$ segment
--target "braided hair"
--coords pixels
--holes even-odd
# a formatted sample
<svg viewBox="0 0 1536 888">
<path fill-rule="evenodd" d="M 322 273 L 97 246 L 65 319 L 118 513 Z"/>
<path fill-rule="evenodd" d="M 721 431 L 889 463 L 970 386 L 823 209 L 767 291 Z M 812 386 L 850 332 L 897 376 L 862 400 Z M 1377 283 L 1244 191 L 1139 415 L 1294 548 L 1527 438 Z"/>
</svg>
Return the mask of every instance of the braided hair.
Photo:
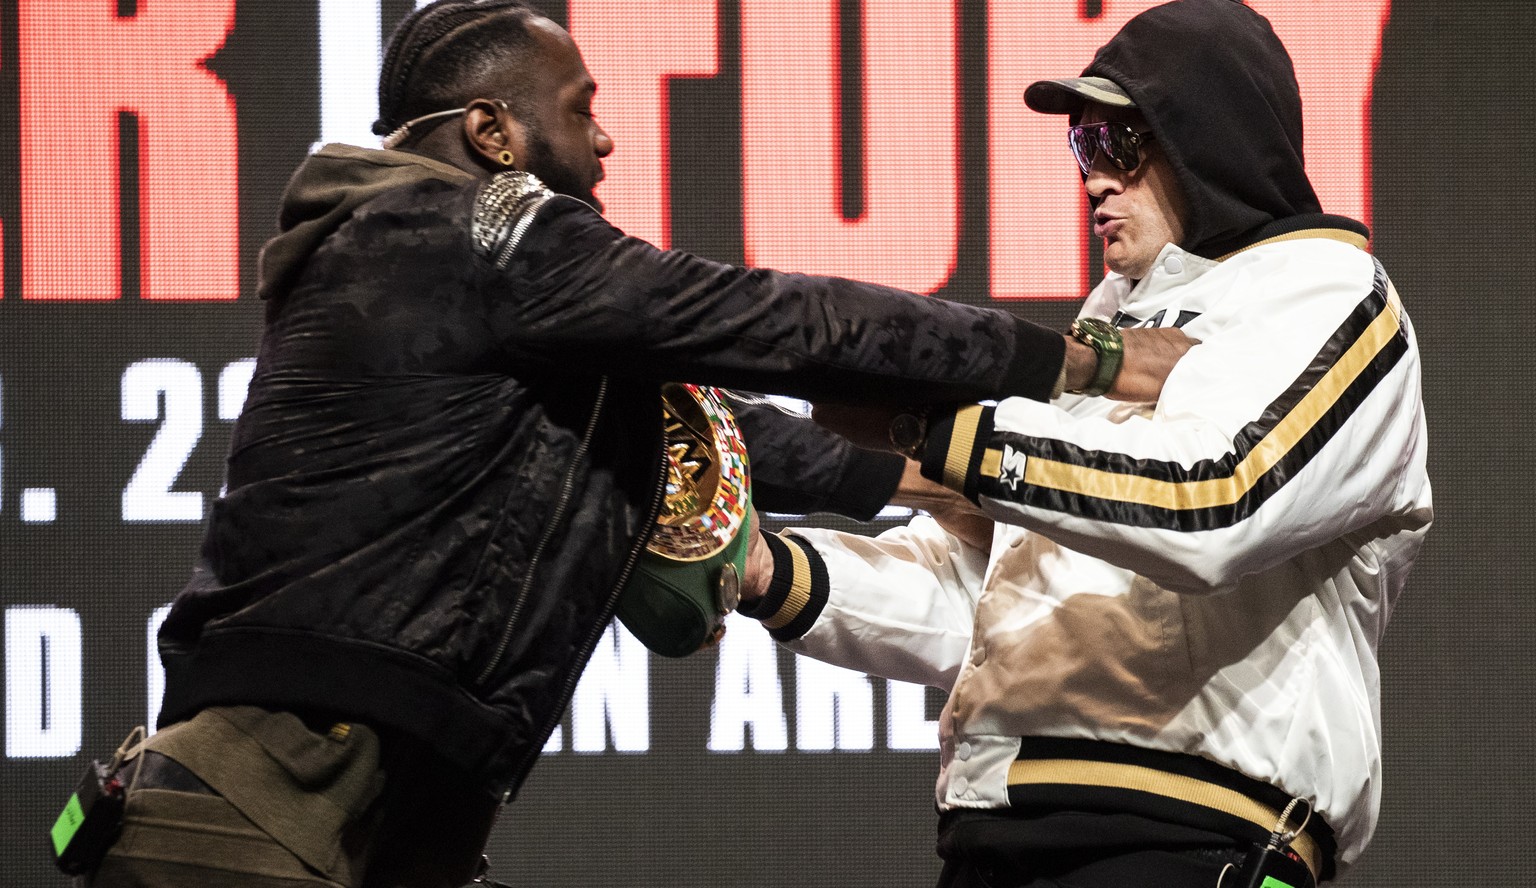
<svg viewBox="0 0 1536 888">
<path fill-rule="evenodd" d="M 527 29 L 528 21 L 541 15 L 520 0 L 439 0 L 408 15 L 394 31 L 382 64 L 378 90 L 379 116 L 371 128 L 376 135 L 386 135 L 407 121 L 423 115 L 459 107 L 480 96 L 488 81 L 500 72 L 521 67 L 536 44 Z M 527 115 L 526 95 L 501 96 L 510 101 L 519 117 Z"/>
</svg>

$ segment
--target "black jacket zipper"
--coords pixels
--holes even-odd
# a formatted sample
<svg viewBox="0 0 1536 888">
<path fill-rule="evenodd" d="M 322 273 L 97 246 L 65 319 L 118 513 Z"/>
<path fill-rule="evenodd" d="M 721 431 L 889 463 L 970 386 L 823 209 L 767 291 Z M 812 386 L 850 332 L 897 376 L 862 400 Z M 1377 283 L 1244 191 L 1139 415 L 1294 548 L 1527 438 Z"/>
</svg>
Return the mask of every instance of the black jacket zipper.
<svg viewBox="0 0 1536 888">
<path fill-rule="evenodd" d="M 539 563 L 552 538 L 558 530 L 569 507 L 577 473 L 584 464 L 606 397 L 608 379 L 605 375 L 600 382 L 592 411 L 580 442 L 574 452 L 562 485 L 560 498 L 525 569 L 525 574 L 512 609 L 509 613 L 501 636 L 492 656 L 476 680 L 477 686 L 484 686 L 501 662 L 510 644 L 514 630 L 524 609 L 534 581 Z"/>
<path fill-rule="evenodd" d="M 668 464 L 663 452 L 659 461 L 659 469 L 650 504 L 642 528 L 609 595 L 599 619 L 595 621 L 582 646 L 579 654 L 562 687 L 558 705 L 534 737 L 534 741 L 514 771 L 511 783 L 503 795 L 503 804 L 507 803 L 531 770 L 534 762 L 558 724 L 597 642 L 613 618 L 619 599 L 636 564 L 650 537 L 663 503 L 668 470 Z"/>
</svg>

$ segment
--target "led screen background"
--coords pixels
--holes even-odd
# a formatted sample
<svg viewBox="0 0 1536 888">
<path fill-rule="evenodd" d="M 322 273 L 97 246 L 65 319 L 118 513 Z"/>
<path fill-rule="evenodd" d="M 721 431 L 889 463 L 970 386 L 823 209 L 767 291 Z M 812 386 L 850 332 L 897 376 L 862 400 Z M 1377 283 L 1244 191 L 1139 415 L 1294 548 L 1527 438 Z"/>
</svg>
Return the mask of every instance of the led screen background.
<svg viewBox="0 0 1536 888">
<path fill-rule="evenodd" d="M 260 326 L 254 265 L 288 174 L 316 141 L 364 138 L 375 107 L 365 70 L 411 0 L 264 2 L 221 0 L 0 0 L 0 608 L 4 609 L 5 746 L 0 755 L 0 886 L 62 885 L 43 854 L 46 829 L 87 759 L 106 754 L 154 709 L 153 625 L 192 563 Z M 1536 702 L 1531 495 L 1530 297 L 1536 253 L 1536 79 L 1530 63 L 1536 13 L 1525 3 L 1255 1 L 1290 44 L 1308 100 L 1308 162 L 1328 210 L 1363 216 L 1416 324 L 1424 354 L 1438 520 L 1382 649 L 1386 796 L 1376 842 L 1343 883 L 1354 886 L 1525 884 L 1536 867 L 1528 713 Z M 1031 78 L 1072 73 L 1143 1 L 574 0 L 542 6 L 574 31 L 601 86 L 597 112 L 619 144 L 599 193 L 626 230 L 717 259 L 868 277 L 1065 325 L 1077 296 L 1099 276 L 1059 123 L 1025 113 L 1017 96 Z M 490 850 L 499 877 L 513 885 L 930 885 L 938 869 L 932 853 L 935 694 L 825 671 L 774 652 L 754 626 L 735 625 L 722 651 L 673 662 L 642 656 L 620 635 L 605 645 L 553 747 L 497 827 Z"/>
</svg>

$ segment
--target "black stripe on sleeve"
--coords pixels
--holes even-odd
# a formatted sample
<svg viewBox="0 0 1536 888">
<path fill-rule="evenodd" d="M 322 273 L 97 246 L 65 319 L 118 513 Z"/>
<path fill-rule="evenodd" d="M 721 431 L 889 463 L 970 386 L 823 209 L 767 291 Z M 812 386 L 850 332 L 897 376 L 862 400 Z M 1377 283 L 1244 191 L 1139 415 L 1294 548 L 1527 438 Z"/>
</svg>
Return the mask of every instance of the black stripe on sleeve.
<svg viewBox="0 0 1536 888">
<path fill-rule="evenodd" d="M 929 414 L 927 435 L 921 460 L 921 473 L 927 478 L 952 489 L 974 502 L 981 494 L 981 461 L 988 443 L 993 438 L 995 407 L 979 405 L 964 405 L 957 408 L 938 409 Z"/>
<path fill-rule="evenodd" d="M 739 612 L 762 623 L 776 641 L 789 641 L 804 635 L 815 622 L 827 603 L 830 586 L 829 576 L 824 561 L 809 542 L 790 534 L 774 535 L 763 533 L 763 540 L 768 547 L 774 563 L 773 577 L 763 598 L 754 604 L 740 606 Z"/>
<path fill-rule="evenodd" d="M 1263 472 L 1247 482 L 1238 476 L 1241 464 L 1277 430 L 1389 308 L 1387 279 L 1378 262 L 1373 294 L 1359 304 L 1294 382 L 1234 439 L 1232 452 L 1222 458 L 1200 461 L 1187 468 L 1175 462 L 1131 458 L 1127 455 L 1087 450 L 1064 441 L 1006 433 L 991 436 L 988 445 L 992 459 L 1002 464 L 1001 472 L 982 473 L 979 492 L 991 498 L 1112 523 L 1186 531 L 1198 531 L 1230 526 L 1244 520 L 1287 484 L 1335 435 L 1408 351 L 1407 333 L 1399 322 L 1390 338 L 1352 378 L 1333 382 L 1339 387 L 1326 410 Z M 1082 486 L 1093 492 L 1022 482 L 1022 467 L 1035 459 L 1091 470 L 1094 478 Z M 1239 496 L 1216 505 L 1203 505 L 1193 499 L 1193 485 L 1210 481 L 1227 481 L 1244 486 Z M 1135 492 L 1144 488 L 1143 480 L 1171 486 L 1172 504 L 1154 505 L 1138 501 Z"/>
</svg>

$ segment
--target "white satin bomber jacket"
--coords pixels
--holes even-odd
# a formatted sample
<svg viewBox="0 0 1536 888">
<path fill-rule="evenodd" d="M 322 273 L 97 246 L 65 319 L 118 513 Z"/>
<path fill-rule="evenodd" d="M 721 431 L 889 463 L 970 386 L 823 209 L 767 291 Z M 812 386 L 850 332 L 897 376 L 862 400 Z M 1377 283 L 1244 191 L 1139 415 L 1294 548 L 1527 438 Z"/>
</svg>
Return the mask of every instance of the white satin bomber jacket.
<svg viewBox="0 0 1536 888">
<path fill-rule="evenodd" d="M 796 652 L 842 666 L 950 691 L 941 723 L 940 808 L 1004 808 L 1016 803 L 1023 746 L 1042 738 L 1095 741 L 1114 749 L 1179 754 L 1218 765 L 1308 802 L 1331 828 L 1338 870 L 1356 859 L 1374 831 L 1382 789 L 1377 645 L 1432 517 L 1418 351 L 1412 327 L 1381 266 L 1353 232 L 1316 228 L 1265 241 L 1217 262 L 1168 245 L 1147 277 L 1137 283 L 1112 274 L 1088 297 L 1081 315 L 1111 318 L 1121 326 L 1178 326 L 1200 342 L 1174 369 L 1156 406 L 1065 394 L 1050 404 L 1016 399 L 962 408 L 931 431 L 923 471 L 977 501 L 997 522 L 990 555 L 963 544 L 926 517 L 873 538 L 819 529 L 796 529 L 770 540 L 776 571 L 768 597 L 747 611 Z"/>
</svg>

